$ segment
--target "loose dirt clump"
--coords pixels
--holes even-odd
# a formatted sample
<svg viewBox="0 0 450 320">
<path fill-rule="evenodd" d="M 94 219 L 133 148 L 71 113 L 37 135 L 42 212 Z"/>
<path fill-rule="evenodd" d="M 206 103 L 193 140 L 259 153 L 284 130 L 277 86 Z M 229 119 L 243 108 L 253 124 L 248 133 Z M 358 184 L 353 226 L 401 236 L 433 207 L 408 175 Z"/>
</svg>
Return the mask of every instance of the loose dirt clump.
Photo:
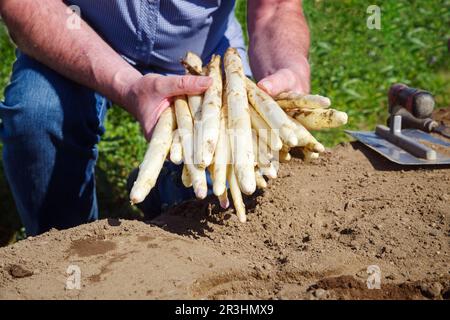
<svg viewBox="0 0 450 320">
<path fill-rule="evenodd" d="M 397 299 L 448 299 L 450 286 L 449 259 L 450 167 L 403 167 L 393 164 L 357 143 L 339 145 L 310 164 L 298 158 L 281 166 L 280 178 L 270 182 L 268 188 L 245 200 L 248 213 L 248 223 L 239 222 L 232 209 L 223 211 L 214 198 L 184 203 L 150 222 L 115 220 L 104 220 L 63 231 L 54 230 L 0 249 L 0 298 L 121 299 L 135 298 L 164 299 Z M 380 289 L 367 289 L 368 270 L 374 266 L 379 268 Z M 74 266 L 80 270 L 80 289 L 70 289 Z M 15 277 L 11 272 L 15 265 L 29 271 L 26 277 Z"/>
</svg>

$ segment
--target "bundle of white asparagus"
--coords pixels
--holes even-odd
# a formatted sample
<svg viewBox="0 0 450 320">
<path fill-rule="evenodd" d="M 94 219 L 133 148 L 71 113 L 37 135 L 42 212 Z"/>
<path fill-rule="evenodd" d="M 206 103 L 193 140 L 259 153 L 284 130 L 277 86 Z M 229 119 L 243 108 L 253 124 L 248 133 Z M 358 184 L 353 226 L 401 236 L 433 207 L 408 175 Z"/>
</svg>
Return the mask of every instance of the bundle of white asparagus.
<svg viewBox="0 0 450 320">
<path fill-rule="evenodd" d="M 328 98 L 317 95 L 305 95 L 292 92 L 283 93 L 274 98 L 270 96 L 244 75 L 241 59 L 236 49 L 230 47 L 226 52 L 223 60 L 225 80 L 222 79 L 221 58 L 215 54 L 206 67 L 202 67 L 202 60 L 190 51 L 182 62 L 188 74 L 210 76 L 214 81 L 203 95 L 183 96 L 176 97 L 172 106 L 166 109 L 161 116 L 155 128 L 137 178 L 130 193 L 131 204 L 136 204 L 142 202 L 154 186 L 167 156 L 175 164 L 184 164 L 181 180 L 186 187 L 192 187 L 197 198 L 204 199 L 207 195 L 206 169 L 210 174 L 213 184 L 213 193 L 218 197 L 221 207 L 228 208 L 229 204 L 227 186 L 227 182 L 238 218 L 242 222 L 246 222 L 246 216 L 242 193 L 249 195 L 254 193 L 257 188 L 265 188 L 267 184 L 266 178 L 276 179 L 280 162 L 290 161 L 291 156 L 289 152 L 292 147 L 300 147 L 306 160 L 317 159 L 325 147 L 316 140 L 308 130 L 319 130 L 325 128 L 334 128 L 347 123 L 347 113 L 329 108 L 331 104 Z"/>
</svg>

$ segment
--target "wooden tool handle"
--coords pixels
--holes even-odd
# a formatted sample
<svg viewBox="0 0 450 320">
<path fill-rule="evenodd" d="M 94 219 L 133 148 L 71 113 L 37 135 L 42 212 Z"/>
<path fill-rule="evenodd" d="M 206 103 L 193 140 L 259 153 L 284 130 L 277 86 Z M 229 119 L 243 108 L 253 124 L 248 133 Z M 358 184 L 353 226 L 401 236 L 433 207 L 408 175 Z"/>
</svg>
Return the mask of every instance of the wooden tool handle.
<svg viewBox="0 0 450 320">
<path fill-rule="evenodd" d="M 393 116 L 398 115 L 402 117 L 402 128 L 412 128 L 421 130 L 426 132 L 430 132 L 439 125 L 438 123 L 430 118 L 420 119 L 413 116 L 409 111 L 404 108 L 400 106 L 396 106 L 392 108 L 391 118 L 389 118 L 388 123 L 392 120 Z"/>
<path fill-rule="evenodd" d="M 434 108 L 435 102 L 433 96 L 428 92 L 424 90 L 409 87 L 404 84 L 395 84 L 390 87 L 388 94 L 389 104 L 389 112 L 393 115 L 392 109 L 397 105 L 401 106 L 413 114 L 416 118 L 427 118 L 431 117 Z"/>
</svg>

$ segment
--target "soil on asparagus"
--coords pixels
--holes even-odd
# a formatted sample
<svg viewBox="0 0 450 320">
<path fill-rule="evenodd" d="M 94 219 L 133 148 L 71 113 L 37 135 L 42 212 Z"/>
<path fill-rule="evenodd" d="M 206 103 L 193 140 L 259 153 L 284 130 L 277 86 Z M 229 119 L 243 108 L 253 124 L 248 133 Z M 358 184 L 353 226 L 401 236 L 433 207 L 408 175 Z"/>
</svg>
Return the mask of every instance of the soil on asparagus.
<svg viewBox="0 0 450 320">
<path fill-rule="evenodd" d="M 31 298 L 80 299 L 100 298 L 123 299 L 131 298 L 160 299 L 205 299 L 450 299 L 449 251 L 450 183 L 450 166 L 405 168 L 393 164 L 357 143 L 340 145 L 324 154 L 319 160 L 309 164 L 298 158 L 281 166 L 280 178 L 270 182 L 267 189 L 247 199 L 248 223 L 239 223 L 232 210 L 222 210 L 214 198 L 184 203 L 151 222 L 116 220 L 104 220 L 63 231 L 53 230 L 38 237 L 27 239 L 0 250 L 0 298 L 27 299 Z M 367 289 L 368 267 L 375 265 L 381 270 L 380 289 Z M 73 265 L 81 271 L 80 290 L 66 288 Z"/>
</svg>

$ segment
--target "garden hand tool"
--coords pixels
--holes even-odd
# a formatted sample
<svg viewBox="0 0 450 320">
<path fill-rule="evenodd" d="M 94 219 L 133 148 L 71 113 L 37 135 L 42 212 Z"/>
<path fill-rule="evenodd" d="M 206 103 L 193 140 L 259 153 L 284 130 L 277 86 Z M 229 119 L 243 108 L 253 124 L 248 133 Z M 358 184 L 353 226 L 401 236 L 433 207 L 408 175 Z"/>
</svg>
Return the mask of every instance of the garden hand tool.
<svg viewBox="0 0 450 320">
<path fill-rule="evenodd" d="M 396 115 L 402 116 L 402 128 L 412 128 L 421 130 L 425 132 L 435 132 L 440 134 L 445 137 L 450 139 L 450 128 L 446 126 L 442 123 L 439 123 L 430 118 L 426 118 L 420 119 L 416 117 L 412 114 L 406 109 L 398 105 L 391 109 L 392 113 L 387 122 L 389 126 L 392 119 Z"/>
</svg>

